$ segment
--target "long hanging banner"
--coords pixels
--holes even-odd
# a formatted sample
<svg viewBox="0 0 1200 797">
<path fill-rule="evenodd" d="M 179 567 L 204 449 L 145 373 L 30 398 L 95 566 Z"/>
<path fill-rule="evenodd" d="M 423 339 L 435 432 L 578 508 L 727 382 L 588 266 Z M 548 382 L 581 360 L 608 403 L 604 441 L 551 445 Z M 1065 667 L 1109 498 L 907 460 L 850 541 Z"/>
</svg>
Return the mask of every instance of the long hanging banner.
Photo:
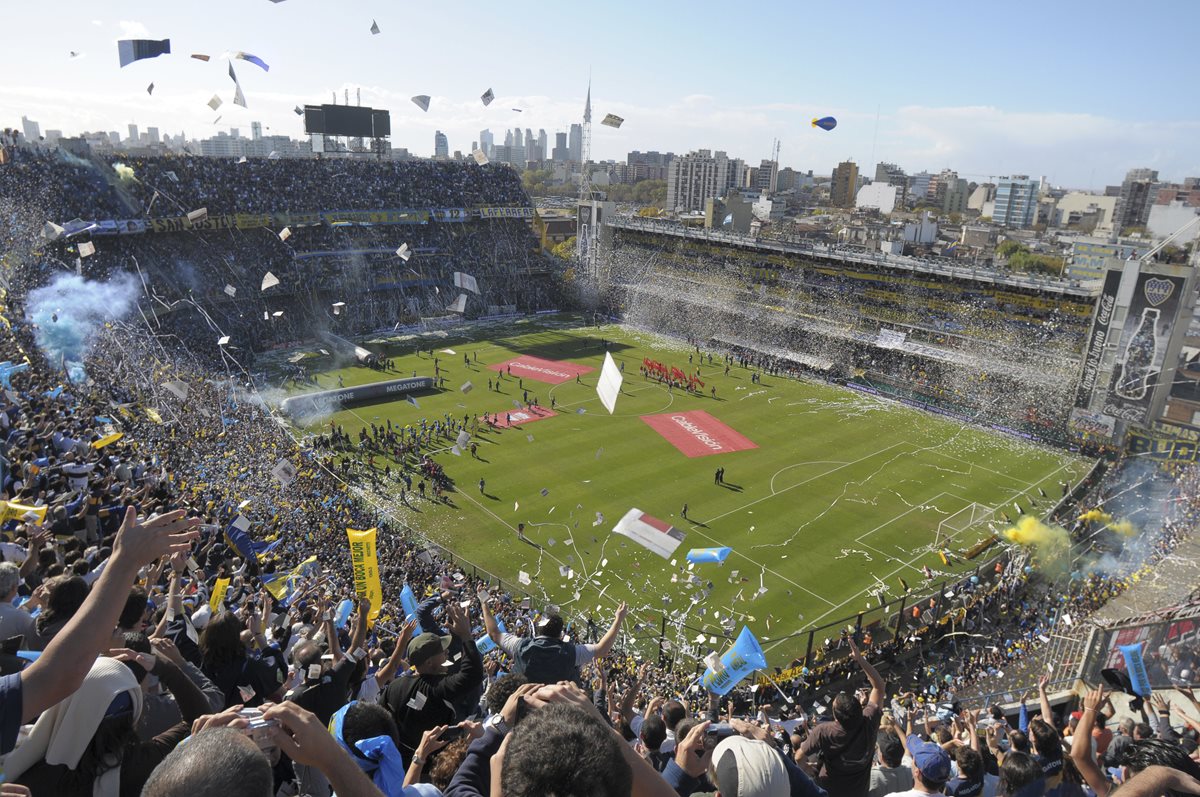
<svg viewBox="0 0 1200 797">
<path fill-rule="evenodd" d="M 383 601 L 376 546 L 377 529 L 359 530 L 347 528 L 352 569 L 356 594 L 361 598 L 370 600 L 370 609 L 367 623 L 373 624 L 379 613 Z"/>
</svg>

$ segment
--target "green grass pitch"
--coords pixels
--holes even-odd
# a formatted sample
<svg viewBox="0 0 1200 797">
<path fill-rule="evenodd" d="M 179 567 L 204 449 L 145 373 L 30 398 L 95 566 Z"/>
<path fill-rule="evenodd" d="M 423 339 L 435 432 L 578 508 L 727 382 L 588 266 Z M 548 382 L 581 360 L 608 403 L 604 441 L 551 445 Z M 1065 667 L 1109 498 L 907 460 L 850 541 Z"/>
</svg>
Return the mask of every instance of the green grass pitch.
<svg viewBox="0 0 1200 797">
<path fill-rule="evenodd" d="M 311 361 L 322 389 L 333 388 L 339 374 L 347 386 L 413 374 L 433 376 L 433 362 L 414 348 L 454 349 L 455 354 L 438 354 L 446 388 L 417 395 L 419 409 L 403 399 L 354 407 L 331 416 L 354 440 L 363 426 L 416 423 L 423 418 L 506 411 L 523 395 L 515 380 L 504 379 L 500 392 L 487 391 L 488 365 L 523 354 L 593 366 L 594 372 L 556 386 L 525 379 L 524 385 L 546 407 L 555 398 L 558 416 L 478 437 L 480 460 L 443 451 L 436 456 L 456 485 L 448 506 L 418 501 L 414 512 L 393 501 L 392 514 L 460 557 L 532 596 L 535 603 L 553 601 L 569 616 L 590 615 L 605 624 L 618 600 L 627 600 L 644 637 L 656 637 L 663 613 L 691 608 L 683 633 L 721 636 L 721 622 L 732 615 L 759 635 L 773 665 L 803 654 L 805 637 L 791 634 L 853 615 L 877 603 L 868 593 L 882 582 L 890 599 L 901 594 L 898 576 L 919 591 L 923 564 L 938 571 L 970 569 L 973 565 L 943 566 L 933 547 L 939 523 L 974 502 L 1013 513 L 1012 502 L 1044 509 L 1061 493 L 1059 482 L 1083 476 L 1089 464 L 1080 458 L 830 385 L 763 375 L 761 384 L 752 384 L 750 370 L 734 366 L 727 377 L 720 356 L 702 367 L 702 379 L 717 388 L 718 399 L 669 391 L 638 373 L 643 356 L 688 370 L 689 347 L 616 326 L 594 328 L 528 321 L 488 333 L 486 338 L 429 337 L 366 344 L 397 362 L 398 375 L 356 367 L 321 371 L 321 360 Z M 756 444 L 755 449 L 688 459 L 638 416 L 698 409 L 706 411 Z M 687 532 L 673 565 L 611 531 L 617 520 L 634 506 Z M 625 368 L 623 390 L 612 417 L 601 406 L 595 388 L 604 355 L 601 338 Z M 687 571 L 686 552 L 692 547 L 730 546 L 734 552 L 723 565 L 704 564 Z M 988 533 L 977 525 L 946 544 L 953 550 L 969 548 Z M 687 583 L 690 572 L 713 585 L 709 598 L 694 607 L 689 601 L 700 589 Z M 726 487 L 714 485 L 714 470 L 726 468 Z M 529 587 L 516 583 L 519 570 L 534 577 Z M 517 540 L 517 523 L 525 523 L 528 542 Z M 458 387 L 468 380 L 475 388 L 465 395 Z M 574 579 L 560 574 L 562 565 L 572 568 Z M 385 593 L 398 593 L 401 585 L 384 585 Z M 329 417 L 309 430 L 328 429 Z M 463 354 L 480 360 L 465 368 Z"/>
</svg>

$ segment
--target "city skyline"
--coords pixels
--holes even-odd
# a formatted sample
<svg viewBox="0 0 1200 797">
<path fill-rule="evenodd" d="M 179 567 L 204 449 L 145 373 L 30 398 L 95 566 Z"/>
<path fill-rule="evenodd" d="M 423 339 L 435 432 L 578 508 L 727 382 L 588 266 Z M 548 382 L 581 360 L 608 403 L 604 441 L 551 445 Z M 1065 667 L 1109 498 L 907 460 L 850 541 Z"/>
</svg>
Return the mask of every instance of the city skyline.
<svg viewBox="0 0 1200 797">
<path fill-rule="evenodd" d="M 606 12 L 567 8 L 564 22 L 589 31 L 567 59 L 544 57 L 537 42 L 517 23 L 489 17 L 486 25 L 457 25 L 459 7 L 395 9 L 377 2 L 351 0 L 333 17 L 315 14 L 313 2 L 214 3 L 200 16 L 141 0 L 122 3 L 112 19 L 96 18 L 94 6 L 68 0 L 52 27 L 26 4 L 9 9 L 9 24 L 28 33 L 0 52 L 0 67 L 23 78 L 20 86 L 0 86 L 0 126 L 18 126 L 22 115 L 65 133 L 124 130 L 130 123 L 200 140 L 227 126 L 248 130 L 252 121 L 262 121 L 264 134 L 302 138 L 302 124 L 291 108 L 362 90 L 362 104 L 392 111 L 393 146 L 429 158 L 435 129 L 447 134 L 450 150 L 468 154 L 481 129 L 545 129 L 551 142 L 581 119 L 590 65 L 594 114 L 615 113 L 626 120 L 621 129 L 593 126 L 593 159 L 621 160 L 628 151 L 722 150 L 753 163 L 769 156 L 772 139 L 782 139 L 781 166 L 824 174 L 850 159 L 869 170 L 879 161 L 896 162 L 911 172 L 951 168 L 975 181 L 1006 174 L 1044 175 L 1054 184 L 1097 191 L 1119 182 L 1129 168 L 1149 167 L 1169 180 L 1200 172 L 1200 153 L 1193 146 L 1200 122 L 1181 100 L 1188 95 L 1189 65 L 1181 53 L 1168 48 L 1155 60 L 1155 80 L 1145 81 L 1121 64 L 1145 63 L 1126 43 L 1167 17 L 1175 28 L 1200 20 L 1200 8 L 1155 7 L 1129 20 L 1115 3 L 1099 3 L 1086 16 L 1032 3 L 1012 3 L 1003 18 L 987 18 L 990 42 L 969 69 L 948 59 L 939 67 L 897 68 L 896 52 L 847 30 L 832 6 L 799 9 L 768 2 L 761 12 L 778 20 L 777 31 L 801 25 L 810 41 L 843 34 L 854 58 L 836 70 L 821 67 L 810 47 L 795 47 L 786 37 L 754 58 L 713 61 L 721 68 L 662 70 L 685 47 L 701 51 L 724 30 L 710 21 L 716 3 L 636 7 L 636 25 L 618 26 L 635 7 L 619 2 Z M 931 3 L 920 16 L 876 3 L 872 26 L 889 27 L 889 39 L 901 43 L 933 32 L 940 15 L 983 14 L 948 3 Z M 173 54 L 118 68 L 115 40 L 171 37 Z M 226 54 L 249 51 L 271 65 L 270 73 L 246 61 L 233 60 L 249 108 L 235 107 Z M 1073 89 L 1069 76 L 1100 69 L 1105 91 Z M 1032 20 L 1073 33 L 1040 42 L 1024 28 Z M 617 27 L 627 49 L 644 55 L 614 60 L 606 35 Z M 836 115 L 840 125 L 832 132 L 810 128 L 809 118 Z M 430 93 L 431 109 L 424 114 L 408 98 Z M 217 112 L 206 107 L 214 92 L 225 101 Z M 486 108 L 478 97 L 490 87 L 496 99 Z M 496 44 L 518 40 L 517 57 Z M 188 57 L 193 51 L 213 56 L 208 64 Z M 369 33 L 372 18 L 377 20 L 382 34 Z M 1003 60 L 1004 81 L 992 74 Z"/>
</svg>

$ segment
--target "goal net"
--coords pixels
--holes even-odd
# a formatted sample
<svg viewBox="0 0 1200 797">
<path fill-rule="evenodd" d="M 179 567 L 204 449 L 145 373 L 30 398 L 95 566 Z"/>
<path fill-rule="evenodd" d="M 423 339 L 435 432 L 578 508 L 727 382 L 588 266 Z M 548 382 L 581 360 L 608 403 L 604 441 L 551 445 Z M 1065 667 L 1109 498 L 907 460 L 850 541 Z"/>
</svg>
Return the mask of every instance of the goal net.
<svg viewBox="0 0 1200 797">
<path fill-rule="evenodd" d="M 995 515 L 995 509 L 972 501 L 969 505 L 942 520 L 939 524 L 937 537 L 938 542 L 947 541 L 972 528 L 981 526 L 993 520 Z"/>
</svg>

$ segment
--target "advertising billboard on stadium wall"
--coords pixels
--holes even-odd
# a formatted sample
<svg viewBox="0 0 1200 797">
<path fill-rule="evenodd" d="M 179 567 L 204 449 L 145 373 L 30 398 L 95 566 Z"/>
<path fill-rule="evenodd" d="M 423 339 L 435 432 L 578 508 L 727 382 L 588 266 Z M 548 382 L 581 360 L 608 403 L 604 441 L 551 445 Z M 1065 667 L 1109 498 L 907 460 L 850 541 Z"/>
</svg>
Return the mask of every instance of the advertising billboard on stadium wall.
<svg viewBox="0 0 1200 797">
<path fill-rule="evenodd" d="M 1097 379 L 1101 368 L 1113 318 L 1116 308 L 1117 293 L 1123 272 L 1117 268 L 1107 273 L 1101 293 L 1097 301 L 1092 327 L 1084 353 L 1082 376 L 1077 390 L 1075 406 L 1085 410 L 1090 406 L 1095 390 Z"/>
<path fill-rule="evenodd" d="M 1187 281 L 1184 277 L 1158 273 L 1144 268 L 1137 276 L 1123 326 L 1111 335 L 1116 348 L 1116 360 L 1104 405 L 1105 414 L 1136 424 L 1147 423 L 1156 395 L 1164 394 L 1161 389 L 1175 369 L 1166 367 L 1172 335 L 1180 309 L 1184 304 Z"/>
<path fill-rule="evenodd" d="M 478 209 L 480 218 L 533 218 L 535 212 L 533 208 L 529 207 L 489 207 Z"/>
<path fill-rule="evenodd" d="M 1167 423 L 1157 422 L 1147 428 L 1139 427 L 1130 428 L 1125 438 L 1125 447 L 1127 455 L 1150 459 L 1165 468 L 1200 461 L 1200 434 L 1195 430 Z"/>
<path fill-rule="evenodd" d="M 280 405 L 281 410 L 293 416 L 300 416 L 331 412 L 345 406 L 360 402 L 395 396 L 402 396 L 415 391 L 432 389 L 434 380 L 430 377 L 409 377 L 336 390 L 318 391 L 290 397 L 283 400 Z"/>
</svg>

